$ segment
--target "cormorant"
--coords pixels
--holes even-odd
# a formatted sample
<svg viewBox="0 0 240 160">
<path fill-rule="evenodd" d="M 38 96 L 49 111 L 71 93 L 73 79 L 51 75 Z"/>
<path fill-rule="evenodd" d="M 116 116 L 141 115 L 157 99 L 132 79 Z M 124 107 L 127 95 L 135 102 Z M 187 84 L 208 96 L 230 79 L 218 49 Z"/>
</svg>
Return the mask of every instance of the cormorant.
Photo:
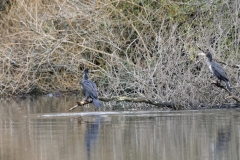
<svg viewBox="0 0 240 160">
<path fill-rule="evenodd" d="M 93 81 L 89 80 L 88 79 L 88 69 L 85 69 L 84 72 L 85 73 L 84 76 L 83 80 L 81 82 L 82 87 L 86 95 L 86 101 L 88 101 L 88 98 L 91 98 L 93 102 L 93 104 L 97 107 L 101 107 L 102 105 L 102 104 L 98 99 L 98 90 L 96 85 Z"/>
<path fill-rule="evenodd" d="M 203 52 L 199 53 L 199 55 L 203 55 L 207 57 L 206 62 L 210 70 L 213 74 L 216 77 L 221 81 L 219 82 L 224 81 L 226 84 L 226 86 L 230 92 L 231 90 L 229 83 L 229 80 L 226 74 L 226 73 L 222 67 L 216 62 L 212 60 L 212 56 L 209 50 L 205 51 L 207 52 Z"/>
</svg>

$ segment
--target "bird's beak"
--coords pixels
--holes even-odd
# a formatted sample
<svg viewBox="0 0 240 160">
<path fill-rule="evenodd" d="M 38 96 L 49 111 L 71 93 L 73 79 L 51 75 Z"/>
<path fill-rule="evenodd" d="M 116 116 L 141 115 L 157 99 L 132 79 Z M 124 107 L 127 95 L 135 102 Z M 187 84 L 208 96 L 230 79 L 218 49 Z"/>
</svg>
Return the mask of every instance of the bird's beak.
<svg viewBox="0 0 240 160">
<path fill-rule="evenodd" d="M 205 56 L 207 55 L 203 52 L 201 52 L 197 54 L 199 55 L 197 56 Z"/>
</svg>

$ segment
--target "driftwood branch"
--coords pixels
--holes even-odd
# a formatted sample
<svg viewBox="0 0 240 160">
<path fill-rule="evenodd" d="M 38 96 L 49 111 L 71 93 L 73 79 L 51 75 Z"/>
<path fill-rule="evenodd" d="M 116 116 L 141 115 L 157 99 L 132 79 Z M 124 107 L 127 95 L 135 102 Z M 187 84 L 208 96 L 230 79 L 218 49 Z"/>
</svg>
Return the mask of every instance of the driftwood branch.
<svg viewBox="0 0 240 160">
<path fill-rule="evenodd" d="M 171 102 L 167 102 L 151 99 L 140 97 L 135 97 L 135 98 L 123 96 L 114 96 L 109 98 L 99 97 L 99 100 L 106 102 L 112 101 L 116 101 L 118 102 L 122 101 L 138 103 L 145 103 L 149 104 L 154 105 L 160 108 L 167 107 L 167 108 L 176 110 L 185 107 L 181 105 L 176 103 Z M 76 107 L 85 105 L 93 102 L 84 101 L 80 101 L 82 102 L 77 102 L 76 101 L 77 105 L 69 109 L 72 110 L 76 108 Z"/>
<path fill-rule="evenodd" d="M 215 81 L 214 81 L 211 83 L 215 85 L 215 86 L 225 90 L 225 91 L 230 95 L 224 98 L 228 100 L 229 99 L 233 99 L 237 102 L 239 103 L 240 102 L 240 98 L 235 95 L 226 88 L 226 86 L 221 85 L 223 84 L 218 83 Z"/>
<path fill-rule="evenodd" d="M 92 101 L 88 101 L 84 100 L 86 101 L 76 102 L 78 104 L 76 105 L 73 107 L 72 107 L 69 109 L 70 111 L 80 106 L 83 106 L 87 104 L 92 103 Z"/>
</svg>

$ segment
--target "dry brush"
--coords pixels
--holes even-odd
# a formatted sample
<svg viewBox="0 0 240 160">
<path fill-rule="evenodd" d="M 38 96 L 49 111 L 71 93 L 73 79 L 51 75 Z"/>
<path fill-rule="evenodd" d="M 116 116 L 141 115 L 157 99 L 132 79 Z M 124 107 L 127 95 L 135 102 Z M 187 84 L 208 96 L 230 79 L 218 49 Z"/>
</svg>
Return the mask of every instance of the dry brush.
<svg viewBox="0 0 240 160">
<path fill-rule="evenodd" d="M 149 99 L 154 99 L 164 102 L 173 102 L 179 104 L 184 108 L 197 107 L 203 105 L 213 106 L 226 103 L 234 103 L 234 101 L 224 99 L 227 93 L 211 84 L 213 77 L 202 60 L 196 57 L 197 47 L 208 48 L 212 51 L 215 59 L 225 63 L 224 67 L 230 79 L 234 94 L 238 97 L 238 68 L 229 67 L 229 65 L 238 65 L 240 57 L 238 52 L 240 39 L 239 26 L 239 1 L 221 2 L 216 1 L 212 3 L 207 2 L 176 0 L 171 2 L 166 0 L 159 1 L 113 0 L 78 1 L 72 0 L 68 1 L 64 0 L 7 0 L 1 7 L 0 23 L 1 27 L 0 52 L 0 92 L 2 96 L 26 93 L 69 92 L 81 89 L 79 82 L 83 74 L 82 70 L 87 67 L 91 69 L 90 78 L 94 80 L 99 87 L 99 94 L 103 97 L 123 96 L 132 97 L 143 97 Z"/>
</svg>

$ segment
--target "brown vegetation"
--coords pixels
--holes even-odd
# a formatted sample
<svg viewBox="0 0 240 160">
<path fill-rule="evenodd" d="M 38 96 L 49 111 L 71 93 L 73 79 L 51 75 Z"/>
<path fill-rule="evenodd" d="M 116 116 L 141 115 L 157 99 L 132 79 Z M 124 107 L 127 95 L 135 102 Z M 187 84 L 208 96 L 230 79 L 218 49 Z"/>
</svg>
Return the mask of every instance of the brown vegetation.
<svg viewBox="0 0 240 160">
<path fill-rule="evenodd" d="M 232 68 L 227 66 L 239 65 L 240 56 L 239 51 L 240 36 L 239 19 L 239 1 L 217 2 L 207 2 L 178 0 L 170 1 L 165 0 L 157 1 L 144 0 L 140 2 L 136 0 L 127 1 L 123 0 L 114 1 L 110 0 L 83 1 L 27 0 L 5 0 L 1 5 L 0 23 L 1 27 L 0 52 L 0 94 L 4 96 L 25 93 L 65 92 L 82 89 L 79 83 L 83 73 L 82 69 L 88 67 L 95 73 L 90 73 L 90 78 L 97 83 L 101 96 L 106 97 L 118 96 L 141 97 L 148 99 L 156 99 L 163 102 L 171 102 L 178 103 L 187 108 L 195 106 L 207 105 L 211 106 L 219 104 L 236 102 L 225 99 L 225 91 L 210 84 L 214 78 L 202 60 L 196 58 L 197 46 L 204 48 L 209 48 L 216 60 L 228 64 L 223 66 L 229 77 L 233 89 L 234 95 L 239 96 L 238 87 L 238 68 Z"/>
</svg>

